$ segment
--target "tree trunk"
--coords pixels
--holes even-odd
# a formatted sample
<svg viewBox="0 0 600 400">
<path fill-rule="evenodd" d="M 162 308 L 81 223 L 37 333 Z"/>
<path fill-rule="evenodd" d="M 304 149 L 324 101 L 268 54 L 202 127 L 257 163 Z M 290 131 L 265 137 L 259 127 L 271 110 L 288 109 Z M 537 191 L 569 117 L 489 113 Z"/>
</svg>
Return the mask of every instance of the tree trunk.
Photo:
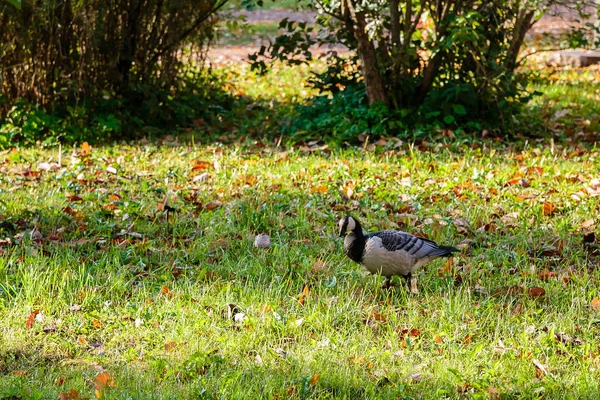
<svg viewBox="0 0 600 400">
<path fill-rule="evenodd" d="M 369 104 L 373 104 L 377 102 L 382 102 L 388 106 L 388 101 L 380 72 L 375 48 L 366 31 L 366 22 L 363 12 L 355 12 L 354 6 L 351 0 L 342 1 L 343 13 L 347 22 L 350 17 L 354 25 L 354 36 L 357 42 L 357 51 L 361 60 L 363 77 Z"/>
</svg>

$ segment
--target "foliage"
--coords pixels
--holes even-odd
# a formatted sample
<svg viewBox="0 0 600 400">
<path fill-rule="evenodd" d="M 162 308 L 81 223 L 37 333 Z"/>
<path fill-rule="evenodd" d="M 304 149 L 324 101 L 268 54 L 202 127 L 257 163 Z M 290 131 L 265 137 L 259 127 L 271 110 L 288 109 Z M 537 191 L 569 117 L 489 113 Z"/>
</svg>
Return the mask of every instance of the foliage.
<svg viewBox="0 0 600 400">
<path fill-rule="evenodd" d="M 360 65 L 362 75 L 340 73 L 338 56 L 334 51 L 330 60 L 330 72 L 313 81 L 321 88 L 346 87 L 351 84 L 364 84 L 366 96 L 370 104 L 380 101 L 388 106 L 394 115 L 400 115 L 404 123 L 427 122 L 450 127 L 462 126 L 469 122 L 477 122 L 484 126 L 510 128 L 512 118 L 532 96 L 526 89 L 526 77 L 516 70 L 522 60 L 517 57 L 526 33 L 548 4 L 540 1 L 515 2 L 509 1 L 393 1 L 389 2 L 345 0 L 329 0 L 316 3 L 321 27 L 329 33 L 316 38 L 321 44 L 341 44 L 356 51 L 358 58 L 350 59 L 347 63 Z M 255 65 L 263 70 L 266 65 L 262 56 L 298 62 L 312 58 L 304 48 L 315 39 L 305 27 L 284 22 L 290 33 L 281 35 L 271 45 L 254 55 Z"/>
<path fill-rule="evenodd" d="M 131 118 L 162 118 L 159 114 L 165 112 L 174 120 L 177 112 L 173 107 L 167 111 L 159 105 L 169 102 L 169 97 L 186 96 L 176 93 L 191 81 L 202 64 L 204 52 L 212 37 L 212 28 L 216 20 L 215 14 L 228 0 L 183 1 L 167 2 L 162 0 L 100 1 L 43 0 L 37 1 L 25 0 L 17 7 L 7 1 L 0 2 L 0 91 L 3 95 L 0 99 L 0 117 L 4 118 L 10 110 L 14 119 L 16 111 L 22 117 L 32 109 L 30 126 L 17 135 L 35 136 L 34 130 L 46 130 L 49 125 L 56 125 L 55 118 L 65 118 L 88 123 L 95 119 L 98 126 L 104 126 L 93 133 L 100 134 L 104 130 L 117 132 L 131 125 L 131 121 L 120 120 L 120 114 L 131 114 Z M 93 115 L 96 107 L 102 109 L 111 104 L 119 110 Z M 80 129 L 79 122 L 61 121 L 64 129 Z M 111 121 L 110 114 L 120 122 Z M 61 132 L 67 138 L 71 133 Z"/>
<path fill-rule="evenodd" d="M 180 81 L 176 90 L 163 90 L 144 84 L 132 84 L 133 89 L 127 97 L 106 94 L 98 99 L 85 99 L 81 101 L 55 105 L 52 112 L 35 107 L 30 103 L 20 100 L 9 109 L 0 127 L 0 148 L 6 148 L 18 145 L 34 145 L 51 146 L 61 143 L 79 143 L 86 141 L 93 143 L 144 136 L 149 137 L 167 132 L 176 133 L 182 129 L 194 126 L 194 121 L 200 120 L 207 123 L 215 121 L 232 107 L 232 98 L 220 89 L 222 84 L 216 77 L 204 74 L 187 81 Z"/>
</svg>

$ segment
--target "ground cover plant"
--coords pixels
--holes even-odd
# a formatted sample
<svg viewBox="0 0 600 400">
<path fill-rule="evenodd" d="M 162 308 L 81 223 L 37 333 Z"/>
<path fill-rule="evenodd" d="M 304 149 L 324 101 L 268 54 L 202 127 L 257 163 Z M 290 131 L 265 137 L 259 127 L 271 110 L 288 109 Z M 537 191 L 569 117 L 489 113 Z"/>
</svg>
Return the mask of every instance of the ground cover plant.
<svg viewBox="0 0 600 400">
<path fill-rule="evenodd" d="M 564 135 L 523 138 L 483 134 L 454 138 L 449 131 L 433 132 L 414 143 L 365 134 L 358 146 L 296 141 L 278 135 L 273 108 L 304 101 L 306 89 L 292 81 L 307 70 L 284 69 L 262 81 L 229 71 L 237 96 L 255 99 L 252 118 L 224 114 L 220 129 L 197 123 L 197 130 L 179 138 L 124 144 L 6 150 L 1 156 L 0 227 L 0 398 L 158 398 L 596 398 L 600 355 L 598 345 L 600 312 L 597 238 L 600 166 L 593 142 L 598 113 L 593 98 L 598 92 L 585 75 L 550 70 L 536 89 L 550 88 L 553 80 L 581 83 L 579 88 L 562 85 L 530 106 L 547 126 Z M 337 219 L 345 213 L 358 216 L 368 231 L 394 227 L 462 248 L 450 264 L 440 259 L 419 273 L 420 296 L 409 295 L 399 280 L 392 290 L 381 290 L 382 278 L 369 276 L 345 258 L 337 232 Z M 257 234 L 270 235 L 269 248 L 253 246 Z"/>
</svg>

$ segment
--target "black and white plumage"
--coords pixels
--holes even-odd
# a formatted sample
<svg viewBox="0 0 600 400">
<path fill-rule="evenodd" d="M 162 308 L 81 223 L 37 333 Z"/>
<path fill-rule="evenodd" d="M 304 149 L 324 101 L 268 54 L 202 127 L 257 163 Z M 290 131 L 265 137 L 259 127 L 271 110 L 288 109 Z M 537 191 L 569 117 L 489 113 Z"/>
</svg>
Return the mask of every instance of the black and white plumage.
<svg viewBox="0 0 600 400">
<path fill-rule="evenodd" d="M 390 285 L 392 276 L 397 275 L 404 277 L 410 285 L 411 292 L 418 293 L 416 282 L 412 275 L 418 268 L 438 257 L 449 256 L 458 249 L 448 246 L 441 246 L 430 240 L 412 235 L 407 232 L 386 230 L 367 234 L 363 231 L 358 220 L 348 215 L 339 220 L 339 235 L 344 238 L 344 247 L 346 255 L 354 261 L 364 266 L 369 272 L 387 277 L 386 285 Z"/>
</svg>

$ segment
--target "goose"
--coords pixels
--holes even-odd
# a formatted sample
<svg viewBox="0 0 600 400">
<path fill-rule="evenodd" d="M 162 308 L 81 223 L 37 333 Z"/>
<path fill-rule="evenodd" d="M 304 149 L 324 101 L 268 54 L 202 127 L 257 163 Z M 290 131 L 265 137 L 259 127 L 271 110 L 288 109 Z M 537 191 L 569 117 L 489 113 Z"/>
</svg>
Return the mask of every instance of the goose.
<svg viewBox="0 0 600 400">
<path fill-rule="evenodd" d="M 345 216 L 339 220 L 339 236 L 344 238 L 344 247 L 346 255 L 354 261 L 360 264 L 373 274 L 379 274 L 387 278 L 384 287 L 391 287 L 391 278 L 395 275 L 403 276 L 410 288 L 411 293 L 418 294 L 416 279 L 413 279 L 413 274 L 418 268 L 439 257 L 450 256 L 459 249 L 449 246 L 441 246 L 430 240 L 415 236 L 407 232 L 387 230 L 367 234 L 362 228 L 358 220 L 350 216 Z"/>
</svg>

